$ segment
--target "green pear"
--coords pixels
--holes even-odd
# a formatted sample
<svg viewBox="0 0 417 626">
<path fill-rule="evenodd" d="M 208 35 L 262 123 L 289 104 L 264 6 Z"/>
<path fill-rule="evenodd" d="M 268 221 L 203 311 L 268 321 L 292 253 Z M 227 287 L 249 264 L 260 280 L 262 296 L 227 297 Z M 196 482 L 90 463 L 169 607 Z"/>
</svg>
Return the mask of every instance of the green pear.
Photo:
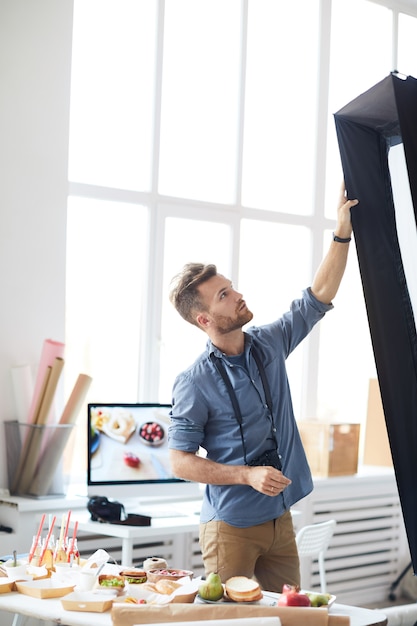
<svg viewBox="0 0 417 626">
<path fill-rule="evenodd" d="M 310 599 L 312 607 L 319 607 L 323 606 L 328 605 L 329 601 L 331 597 L 330 594 L 324 593 L 325 594 L 319 593 L 306 592 Z"/>
<path fill-rule="evenodd" d="M 224 593 L 224 589 L 221 580 L 220 576 L 216 573 L 210 573 L 207 577 L 205 581 L 200 584 L 198 590 L 199 595 L 202 599 L 212 601 L 218 601 L 223 597 Z"/>
</svg>

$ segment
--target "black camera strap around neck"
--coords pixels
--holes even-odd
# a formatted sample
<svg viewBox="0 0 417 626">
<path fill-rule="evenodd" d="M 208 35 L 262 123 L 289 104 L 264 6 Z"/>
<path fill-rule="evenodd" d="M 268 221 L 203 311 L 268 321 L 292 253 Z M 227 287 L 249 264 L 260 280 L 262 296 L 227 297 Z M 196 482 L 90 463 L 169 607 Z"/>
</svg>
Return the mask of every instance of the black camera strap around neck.
<svg viewBox="0 0 417 626">
<path fill-rule="evenodd" d="M 269 385 L 263 364 L 256 349 L 254 345 L 252 345 L 252 353 L 258 368 L 262 383 L 265 395 L 267 405 L 270 412 L 271 418 L 273 418 L 272 402 L 272 398 Z"/>
<path fill-rule="evenodd" d="M 240 408 L 235 391 L 225 369 L 222 359 L 218 357 L 212 352 L 210 358 L 221 376 L 226 386 L 233 406 L 235 417 L 239 426 L 242 443 L 244 460 L 246 465 L 248 464 L 246 454 L 246 446 L 243 433 L 243 422 Z M 254 345 L 252 345 L 252 353 L 259 371 L 267 405 L 271 416 L 271 420 L 273 420 L 272 403 L 272 398 L 269 385 L 263 364 Z"/>
</svg>

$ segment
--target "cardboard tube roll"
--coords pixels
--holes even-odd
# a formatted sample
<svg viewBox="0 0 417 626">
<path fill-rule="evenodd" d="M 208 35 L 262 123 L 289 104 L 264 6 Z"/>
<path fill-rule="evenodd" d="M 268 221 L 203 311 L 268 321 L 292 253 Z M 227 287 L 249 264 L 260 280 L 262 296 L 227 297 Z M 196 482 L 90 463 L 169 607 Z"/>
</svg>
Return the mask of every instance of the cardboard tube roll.
<svg viewBox="0 0 417 626">
<path fill-rule="evenodd" d="M 38 414 L 34 416 L 34 423 L 42 425 L 42 424 L 46 424 L 50 410 L 51 409 L 56 390 L 64 365 L 64 361 L 61 357 L 57 357 L 54 361 L 51 371 L 51 373 L 42 403 L 41 403 Z"/>
<path fill-rule="evenodd" d="M 65 407 L 59 422 L 61 424 L 75 423 L 92 381 L 91 377 L 85 374 L 80 374 Z"/>
<path fill-rule="evenodd" d="M 29 424 L 25 429 L 27 431 L 22 439 L 24 440 L 21 451 L 18 465 L 16 471 L 12 486 L 11 493 L 18 493 L 20 488 L 20 483 L 24 466 L 26 461 L 31 444 L 34 429 Z M 45 371 L 43 382 L 38 394 L 36 405 L 34 408 L 34 413 L 38 413 L 44 398 L 49 381 L 52 368 L 48 366 Z"/>
<path fill-rule="evenodd" d="M 28 489 L 28 493 L 39 496 L 46 495 L 52 483 L 55 470 L 61 458 L 69 438 L 72 432 L 72 427 L 75 423 L 77 419 L 82 405 L 92 380 L 91 377 L 84 374 L 80 374 L 65 408 L 59 423 L 54 430 L 52 436 L 49 440 L 35 474 Z"/>
</svg>

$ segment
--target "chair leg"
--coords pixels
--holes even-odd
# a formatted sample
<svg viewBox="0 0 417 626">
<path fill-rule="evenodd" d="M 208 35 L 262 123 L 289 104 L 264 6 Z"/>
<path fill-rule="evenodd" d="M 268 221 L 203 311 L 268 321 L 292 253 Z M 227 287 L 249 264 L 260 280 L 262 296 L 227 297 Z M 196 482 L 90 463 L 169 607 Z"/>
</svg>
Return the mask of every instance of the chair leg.
<svg viewBox="0 0 417 626">
<path fill-rule="evenodd" d="M 320 581 L 321 593 L 326 593 L 326 578 L 325 571 L 324 554 L 320 553 L 318 557 L 319 572 L 320 576 Z"/>
</svg>

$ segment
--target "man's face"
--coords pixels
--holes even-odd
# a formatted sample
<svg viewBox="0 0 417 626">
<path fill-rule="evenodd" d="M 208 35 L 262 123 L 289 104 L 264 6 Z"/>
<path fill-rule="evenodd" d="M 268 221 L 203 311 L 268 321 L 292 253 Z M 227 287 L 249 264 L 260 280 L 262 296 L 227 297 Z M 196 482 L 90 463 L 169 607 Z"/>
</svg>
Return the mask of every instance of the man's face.
<svg viewBox="0 0 417 626">
<path fill-rule="evenodd" d="M 199 291 L 208 310 L 203 315 L 207 318 L 212 329 L 221 334 L 226 334 L 230 332 L 241 328 L 253 318 L 253 314 L 247 307 L 240 293 L 233 289 L 232 282 L 221 275 L 216 275 L 204 283 L 199 287 Z"/>
</svg>

